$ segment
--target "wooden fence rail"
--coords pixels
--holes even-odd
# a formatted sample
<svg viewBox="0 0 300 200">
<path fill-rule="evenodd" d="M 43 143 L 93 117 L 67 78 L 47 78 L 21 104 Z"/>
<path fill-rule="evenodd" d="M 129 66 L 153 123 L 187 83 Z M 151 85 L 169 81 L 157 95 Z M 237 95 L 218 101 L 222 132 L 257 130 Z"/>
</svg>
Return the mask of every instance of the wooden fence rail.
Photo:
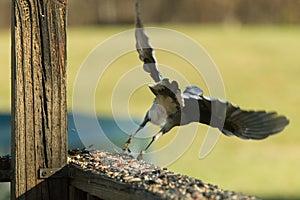
<svg viewBox="0 0 300 200">
<path fill-rule="evenodd" d="M 11 161 L 11 157 L 9 156 L 0 156 L 0 182 L 10 182 L 12 178 Z"/>
<path fill-rule="evenodd" d="M 70 186 L 74 188 L 75 192 L 77 190 L 85 192 L 89 195 L 93 196 L 95 198 L 107 199 L 116 200 L 122 199 L 123 200 L 131 200 L 135 199 L 140 200 L 148 200 L 163 199 L 158 197 L 155 193 L 143 190 L 136 189 L 132 185 L 120 182 L 111 178 L 106 177 L 100 174 L 97 174 L 90 172 L 85 171 L 71 164 L 69 171 L 70 177 Z"/>
<path fill-rule="evenodd" d="M 223 190 L 214 185 L 205 183 L 198 179 L 175 173 L 166 169 L 143 161 L 139 161 L 129 155 L 96 150 L 88 151 L 75 150 L 76 154 L 70 154 L 68 158 L 68 164 L 62 168 L 51 171 L 41 171 L 40 178 L 49 178 L 58 182 L 67 178 L 68 182 L 68 191 L 67 200 L 120 200 L 153 200 L 176 199 L 246 199 L 253 200 L 257 198 L 230 191 Z"/>
</svg>

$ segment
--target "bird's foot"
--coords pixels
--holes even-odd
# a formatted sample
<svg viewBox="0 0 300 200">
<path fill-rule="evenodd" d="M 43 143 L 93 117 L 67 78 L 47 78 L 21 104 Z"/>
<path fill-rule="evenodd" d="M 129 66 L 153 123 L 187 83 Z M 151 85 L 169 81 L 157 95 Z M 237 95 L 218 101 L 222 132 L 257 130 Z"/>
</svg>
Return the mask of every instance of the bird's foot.
<svg viewBox="0 0 300 200">
<path fill-rule="evenodd" d="M 124 153 L 125 152 L 127 151 L 130 152 L 131 152 L 129 148 L 130 145 L 133 139 L 133 135 L 132 137 L 131 135 L 124 145 L 122 149 Z"/>
<path fill-rule="evenodd" d="M 143 156 L 145 153 L 144 149 L 143 151 L 141 151 L 137 158 L 137 160 L 142 160 Z"/>
</svg>

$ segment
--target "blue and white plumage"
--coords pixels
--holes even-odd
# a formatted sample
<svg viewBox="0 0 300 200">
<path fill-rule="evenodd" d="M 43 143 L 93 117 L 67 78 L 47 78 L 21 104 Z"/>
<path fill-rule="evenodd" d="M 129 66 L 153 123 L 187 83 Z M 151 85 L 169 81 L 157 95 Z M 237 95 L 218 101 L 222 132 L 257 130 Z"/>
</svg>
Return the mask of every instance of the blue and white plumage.
<svg viewBox="0 0 300 200">
<path fill-rule="evenodd" d="M 136 6 L 136 28 L 135 32 L 136 42 L 136 48 L 140 59 L 143 63 L 143 69 L 150 74 L 155 83 L 148 86 L 155 96 L 152 107 L 147 112 L 143 121 L 137 131 L 129 137 L 123 148 L 124 151 L 129 150 L 129 146 L 137 132 L 141 130 L 148 122 L 150 122 L 161 127 L 160 131 L 154 136 L 144 151 L 143 150 L 137 158 L 141 159 L 143 154 L 150 146 L 154 142 L 162 135 L 166 133 L 174 127 L 188 124 L 194 122 L 199 122 L 219 129 L 224 135 L 231 136 L 236 136 L 243 139 L 263 139 L 281 131 L 289 124 L 289 120 L 285 116 L 281 116 L 274 112 L 243 110 L 227 101 L 204 96 L 202 89 L 196 86 L 187 86 L 182 93 L 176 81 L 170 82 L 168 78 L 163 78 L 158 70 L 157 63 L 154 55 L 154 51 L 150 44 L 148 36 L 144 32 L 143 26 L 139 16 L 138 0 Z"/>
</svg>

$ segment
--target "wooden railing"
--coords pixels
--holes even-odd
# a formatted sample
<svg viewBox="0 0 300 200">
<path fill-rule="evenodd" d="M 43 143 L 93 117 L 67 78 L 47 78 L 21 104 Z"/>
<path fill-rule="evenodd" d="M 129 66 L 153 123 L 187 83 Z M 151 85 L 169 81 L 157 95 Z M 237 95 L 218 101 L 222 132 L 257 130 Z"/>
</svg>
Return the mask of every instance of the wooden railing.
<svg viewBox="0 0 300 200">
<path fill-rule="evenodd" d="M 11 160 L 11 157 L 9 156 L 0 156 L 0 182 L 10 182 L 12 178 Z"/>
<path fill-rule="evenodd" d="M 139 161 L 129 155 L 115 152 L 111 153 L 104 151 L 93 150 L 91 151 L 83 150 L 85 151 L 77 150 L 75 154 L 70 154 L 68 158 L 68 164 L 64 167 L 53 170 L 45 169 L 40 170 L 39 176 L 40 180 L 47 179 L 55 180 L 59 184 L 61 180 L 67 180 L 67 195 L 61 195 L 70 200 L 98 200 L 102 199 L 115 200 L 152 200 L 175 199 L 256 199 L 255 197 L 246 196 L 240 193 L 223 190 L 214 185 L 205 183 L 198 179 L 179 174 L 143 161 Z M 5 169 L 8 174 L 5 174 L 1 177 L 0 181 L 4 181 L 11 180 L 10 170 Z"/>
</svg>

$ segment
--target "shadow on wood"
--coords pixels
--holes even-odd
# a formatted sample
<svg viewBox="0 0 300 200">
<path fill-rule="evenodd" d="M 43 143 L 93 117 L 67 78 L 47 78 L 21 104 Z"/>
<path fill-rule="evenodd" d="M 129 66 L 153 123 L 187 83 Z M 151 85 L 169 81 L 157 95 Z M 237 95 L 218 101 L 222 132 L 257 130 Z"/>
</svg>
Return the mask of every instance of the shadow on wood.
<svg viewBox="0 0 300 200">
<path fill-rule="evenodd" d="M 0 182 L 10 182 L 12 178 L 11 161 L 11 157 L 7 155 L 8 156 L 0 156 Z"/>
</svg>

